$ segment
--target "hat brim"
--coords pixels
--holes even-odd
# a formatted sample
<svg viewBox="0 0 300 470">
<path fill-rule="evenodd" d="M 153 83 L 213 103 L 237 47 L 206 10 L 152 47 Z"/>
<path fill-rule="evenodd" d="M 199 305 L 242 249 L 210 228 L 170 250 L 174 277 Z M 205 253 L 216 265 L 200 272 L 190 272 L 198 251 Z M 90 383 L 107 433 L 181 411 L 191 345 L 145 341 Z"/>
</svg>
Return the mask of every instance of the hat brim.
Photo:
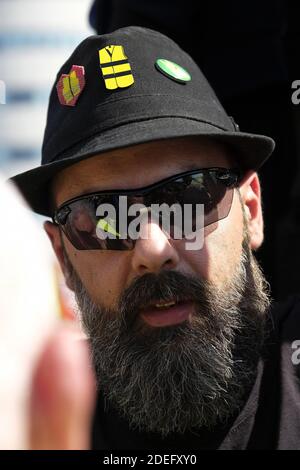
<svg viewBox="0 0 300 470">
<path fill-rule="evenodd" d="M 271 154 L 274 150 L 275 144 L 271 138 L 265 136 L 240 132 L 228 132 L 206 123 L 190 119 L 174 117 L 166 117 L 128 123 L 105 131 L 81 142 L 59 156 L 59 160 L 45 164 L 15 176 L 9 179 L 15 183 L 29 204 L 35 212 L 47 216 L 53 216 L 49 202 L 50 197 L 50 185 L 51 181 L 59 171 L 82 160 L 108 151 L 157 140 L 193 136 L 206 136 L 231 145 L 237 150 L 239 167 L 245 170 L 250 169 L 257 170 Z"/>
</svg>

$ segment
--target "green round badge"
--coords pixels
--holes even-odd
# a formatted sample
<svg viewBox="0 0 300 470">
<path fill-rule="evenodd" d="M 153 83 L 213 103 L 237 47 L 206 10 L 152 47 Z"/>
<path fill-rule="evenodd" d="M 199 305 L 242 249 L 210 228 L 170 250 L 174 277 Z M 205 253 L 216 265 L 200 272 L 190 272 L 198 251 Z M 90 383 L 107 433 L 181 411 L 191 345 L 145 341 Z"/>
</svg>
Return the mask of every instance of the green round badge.
<svg viewBox="0 0 300 470">
<path fill-rule="evenodd" d="M 169 60 L 165 59 L 157 59 L 155 65 L 158 70 L 165 75 L 170 78 L 176 81 L 181 83 L 185 83 L 189 81 L 191 81 L 191 76 L 186 69 L 185 69 L 179 65 Z"/>
</svg>

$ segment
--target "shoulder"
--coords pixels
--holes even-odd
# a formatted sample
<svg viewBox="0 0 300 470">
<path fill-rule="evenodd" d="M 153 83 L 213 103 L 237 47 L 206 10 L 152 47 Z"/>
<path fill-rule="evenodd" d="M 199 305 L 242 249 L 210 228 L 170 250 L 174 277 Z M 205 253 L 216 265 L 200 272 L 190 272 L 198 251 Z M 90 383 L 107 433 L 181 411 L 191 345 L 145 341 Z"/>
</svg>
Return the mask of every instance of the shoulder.
<svg viewBox="0 0 300 470">
<path fill-rule="evenodd" d="M 270 313 L 276 333 L 280 337 L 285 340 L 293 338 L 296 338 L 300 340 L 300 295 L 296 295 L 288 298 L 282 302 L 274 302 L 271 308 Z"/>
<path fill-rule="evenodd" d="M 288 297 L 286 301 L 273 304 L 270 312 L 277 343 L 279 343 L 283 356 L 287 357 L 290 365 L 295 371 L 299 378 L 300 376 L 300 295 Z M 281 359 L 285 362 L 283 358 Z"/>
</svg>

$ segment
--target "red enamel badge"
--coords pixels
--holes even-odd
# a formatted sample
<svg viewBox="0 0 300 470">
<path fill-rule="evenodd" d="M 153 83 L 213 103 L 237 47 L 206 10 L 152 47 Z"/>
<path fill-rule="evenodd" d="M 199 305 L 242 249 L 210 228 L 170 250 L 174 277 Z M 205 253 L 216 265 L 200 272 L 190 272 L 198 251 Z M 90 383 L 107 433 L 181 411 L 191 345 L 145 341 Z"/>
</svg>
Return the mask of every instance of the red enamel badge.
<svg viewBox="0 0 300 470">
<path fill-rule="evenodd" d="M 62 74 L 56 86 L 59 100 L 62 105 L 71 106 L 75 106 L 79 97 L 83 90 L 85 86 L 85 70 L 83 66 L 73 65 L 69 74 Z"/>
</svg>

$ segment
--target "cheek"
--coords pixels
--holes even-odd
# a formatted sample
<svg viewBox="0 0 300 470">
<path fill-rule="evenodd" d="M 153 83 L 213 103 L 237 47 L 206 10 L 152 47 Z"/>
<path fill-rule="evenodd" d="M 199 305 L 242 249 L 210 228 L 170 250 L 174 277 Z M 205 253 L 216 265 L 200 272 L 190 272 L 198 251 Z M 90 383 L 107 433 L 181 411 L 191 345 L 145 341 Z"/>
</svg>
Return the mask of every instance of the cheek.
<svg viewBox="0 0 300 470">
<path fill-rule="evenodd" d="M 126 253 L 120 252 L 75 251 L 70 254 L 70 259 L 91 298 L 96 304 L 100 304 L 108 308 L 112 308 L 118 301 L 119 297 L 123 290 L 126 282 Z"/>
<path fill-rule="evenodd" d="M 197 275 L 201 278 L 207 280 L 220 287 L 225 285 L 230 282 L 235 271 L 241 259 L 242 252 L 243 232 L 243 216 L 239 200 L 237 194 L 233 201 L 230 213 L 227 218 L 222 220 L 217 223 L 205 228 L 204 243 L 202 250 L 189 251 L 187 250 L 182 251 L 182 259 L 184 259 L 185 267 L 187 271 Z"/>
</svg>

